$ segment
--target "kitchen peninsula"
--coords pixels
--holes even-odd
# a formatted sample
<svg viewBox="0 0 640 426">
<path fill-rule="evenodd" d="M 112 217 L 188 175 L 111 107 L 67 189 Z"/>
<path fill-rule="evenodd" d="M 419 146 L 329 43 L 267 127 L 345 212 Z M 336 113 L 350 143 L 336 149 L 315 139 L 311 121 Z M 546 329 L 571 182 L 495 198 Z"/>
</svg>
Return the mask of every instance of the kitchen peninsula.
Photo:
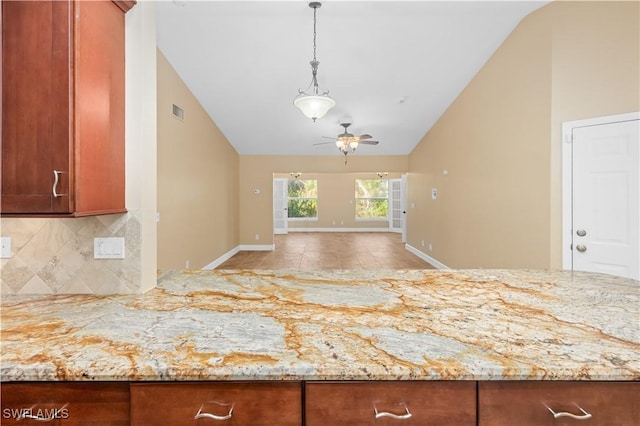
<svg viewBox="0 0 640 426">
<path fill-rule="evenodd" d="M 419 386 L 439 386 L 439 400 L 448 395 L 462 413 L 459 424 L 500 424 L 495 410 L 503 410 L 492 396 L 499 390 L 507 406 L 515 404 L 508 400 L 519 392 L 534 392 L 572 399 L 582 394 L 581 384 L 592 385 L 600 400 L 622 403 L 629 421 L 640 422 L 640 282 L 606 275 L 560 271 L 496 270 L 256 271 L 220 270 L 216 271 L 172 271 L 161 275 L 156 288 L 142 295 L 3 296 L 1 316 L 3 407 L 15 402 L 8 394 L 7 386 L 64 385 L 72 386 L 95 385 L 110 386 L 123 392 L 122 402 L 131 413 L 131 424 L 154 424 L 148 413 L 161 411 L 135 408 L 156 401 L 180 401 L 182 386 L 212 385 L 233 386 L 226 395 L 248 395 L 244 386 L 274 385 L 266 395 L 285 395 L 294 408 L 289 422 L 281 411 L 281 424 L 313 424 L 313 416 L 326 417 L 345 397 L 382 400 L 371 395 L 371 386 L 387 385 L 396 400 L 392 408 L 379 406 L 371 409 L 384 421 L 402 417 L 415 422 L 421 413 L 406 400 L 421 393 Z M 222 402 L 219 408 L 238 419 L 241 403 L 229 409 Z M 555 385 L 558 392 L 530 388 L 534 385 Z M 314 399 L 329 394 L 333 399 L 315 404 Z M 588 407 L 573 408 L 572 416 L 581 415 Z M 163 386 L 172 386 L 169 398 L 162 396 Z M 194 400 L 194 415 L 206 404 Z M 553 407 L 542 407 L 552 420 Z M 148 423 L 135 421 L 144 417 Z"/>
</svg>

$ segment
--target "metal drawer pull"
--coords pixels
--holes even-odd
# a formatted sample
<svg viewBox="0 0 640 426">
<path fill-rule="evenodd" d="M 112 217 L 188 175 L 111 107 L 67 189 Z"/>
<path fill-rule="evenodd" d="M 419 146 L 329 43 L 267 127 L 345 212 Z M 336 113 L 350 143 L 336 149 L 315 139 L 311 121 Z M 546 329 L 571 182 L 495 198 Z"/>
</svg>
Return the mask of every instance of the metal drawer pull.
<svg viewBox="0 0 640 426">
<path fill-rule="evenodd" d="M 374 410 L 376 419 L 384 417 L 389 417 L 394 419 L 401 420 L 410 419 L 412 416 L 407 406 L 404 402 L 401 402 L 396 404 L 400 406 L 404 409 L 405 414 L 395 414 L 388 412 L 384 411 L 380 411 L 379 412 L 375 402 L 374 405 Z"/>
<path fill-rule="evenodd" d="M 219 421 L 223 421 L 231 419 L 234 406 L 234 403 L 221 402 L 215 401 L 209 401 L 202 404 L 195 416 L 194 419 L 198 419 L 205 418 Z M 213 405 L 219 407 L 228 407 L 228 413 L 225 415 L 218 415 L 206 412 L 202 412 L 204 408 L 209 405 Z"/>
<path fill-rule="evenodd" d="M 59 175 L 66 172 L 55 170 L 53 171 L 54 177 L 54 181 L 52 191 L 54 199 L 55 198 L 60 197 L 65 195 L 67 194 L 61 194 L 57 193 L 56 189 L 59 182 Z"/>
<path fill-rule="evenodd" d="M 37 404 L 23 411 L 22 414 L 17 417 L 17 420 L 21 420 L 28 419 L 41 422 L 47 422 L 52 421 L 57 419 L 61 419 L 68 418 L 68 411 L 67 409 L 68 403 L 59 408 L 46 408 L 50 405 L 52 406 L 56 404 Z M 41 408 L 37 409 L 35 408 L 40 406 L 45 408 Z"/>
<path fill-rule="evenodd" d="M 557 413 L 548 406 L 545 404 L 546 408 L 553 414 L 554 418 L 567 417 L 569 417 L 578 420 L 586 420 L 592 418 L 592 414 L 589 413 L 576 404 L 574 405 L 584 414 L 574 414 L 567 412 L 557 412 Z"/>
</svg>

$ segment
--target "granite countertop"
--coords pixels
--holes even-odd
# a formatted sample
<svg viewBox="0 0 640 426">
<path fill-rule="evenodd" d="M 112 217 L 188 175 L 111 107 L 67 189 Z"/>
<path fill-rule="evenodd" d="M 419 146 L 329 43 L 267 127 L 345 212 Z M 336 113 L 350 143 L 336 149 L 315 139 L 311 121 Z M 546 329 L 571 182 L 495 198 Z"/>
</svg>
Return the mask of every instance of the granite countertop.
<svg viewBox="0 0 640 426">
<path fill-rule="evenodd" d="M 555 271 L 495 270 L 295 271 L 216 271 L 172 271 L 160 277 L 157 288 L 141 295 L 94 296 L 90 295 L 3 296 L 1 316 L 1 381 L 154 380 L 640 380 L 640 282 L 604 275 Z"/>
</svg>

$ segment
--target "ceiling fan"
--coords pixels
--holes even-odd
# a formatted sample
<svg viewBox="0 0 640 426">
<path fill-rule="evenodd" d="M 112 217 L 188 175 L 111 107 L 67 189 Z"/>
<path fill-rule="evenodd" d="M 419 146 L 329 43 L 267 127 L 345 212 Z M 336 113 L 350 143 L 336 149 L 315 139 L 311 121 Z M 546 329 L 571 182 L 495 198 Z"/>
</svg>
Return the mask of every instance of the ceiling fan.
<svg viewBox="0 0 640 426">
<path fill-rule="evenodd" d="M 346 156 L 351 152 L 355 152 L 357 148 L 360 144 L 373 145 L 377 145 L 380 141 L 373 140 L 371 135 L 367 134 L 363 134 L 359 136 L 356 136 L 348 132 L 348 128 L 352 123 L 341 123 L 340 125 L 344 128 L 344 132 L 339 134 L 337 138 L 331 137 L 324 137 L 326 138 L 335 139 L 335 143 L 339 151 L 345 155 L 345 166 L 347 162 Z M 320 142 L 313 145 L 319 145 L 328 144 L 334 142 Z"/>
</svg>

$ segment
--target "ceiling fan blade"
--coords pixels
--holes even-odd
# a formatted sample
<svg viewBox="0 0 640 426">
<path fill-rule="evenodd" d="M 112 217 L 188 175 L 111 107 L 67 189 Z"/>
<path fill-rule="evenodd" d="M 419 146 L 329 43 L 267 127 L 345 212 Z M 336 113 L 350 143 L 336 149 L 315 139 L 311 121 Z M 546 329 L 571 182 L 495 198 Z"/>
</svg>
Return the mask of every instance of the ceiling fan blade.
<svg viewBox="0 0 640 426">
<path fill-rule="evenodd" d="M 359 138 L 360 140 L 367 139 L 371 139 L 372 137 L 371 135 L 367 134 L 362 134 L 364 135 L 360 135 Z"/>
<path fill-rule="evenodd" d="M 336 138 L 335 136 L 331 137 L 325 136 L 320 136 L 323 138 L 329 139 L 333 139 L 335 142 Z"/>
<path fill-rule="evenodd" d="M 319 143 L 315 143 L 312 145 L 320 145 L 331 144 L 335 144 L 335 142 L 321 142 Z"/>
<path fill-rule="evenodd" d="M 379 141 L 371 140 L 362 140 L 358 143 L 360 144 L 375 145 L 376 145 L 380 142 Z"/>
</svg>

